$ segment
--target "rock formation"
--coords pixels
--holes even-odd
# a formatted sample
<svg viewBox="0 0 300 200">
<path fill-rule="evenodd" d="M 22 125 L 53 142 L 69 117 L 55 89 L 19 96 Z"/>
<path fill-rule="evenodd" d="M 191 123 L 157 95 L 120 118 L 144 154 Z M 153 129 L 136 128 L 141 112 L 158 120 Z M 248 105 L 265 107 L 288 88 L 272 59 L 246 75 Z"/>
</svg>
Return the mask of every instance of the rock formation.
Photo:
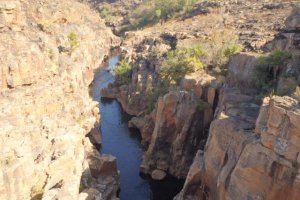
<svg viewBox="0 0 300 200">
<path fill-rule="evenodd" d="M 98 15 L 87 6 L 72 0 L 59 1 L 37 0 L 22 1 L 18 0 L 0 0 L 0 49 L 1 53 L 0 64 L 0 152 L 1 156 L 0 185 L 0 199 L 14 200 L 35 199 L 53 200 L 58 199 L 70 200 L 81 199 L 114 199 L 118 188 L 118 174 L 115 159 L 108 156 L 102 156 L 91 144 L 86 135 L 97 125 L 99 117 L 99 110 L 96 103 L 92 101 L 88 93 L 88 87 L 93 79 L 93 70 L 99 66 L 110 47 L 120 43 L 103 24 Z"/>
<path fill-rule="evenodd" d="M 162 179 L 167 173 L 186 180 L 184 187 L 175 200 L 230 199 L 299 199 L 299 153 L 300 149 L 298 144 L 299 122 L 299 100 L 283 95 L 290 95 L 299 85 L 299 9 L 295 8 L 292 15 L 286 19 L 291 10 L 300 2 L 282 1 L 251 1 L 247 2 L 235 1 L 228 1 L 217 4 L 217 9 L 210 9 L 209 13 L 188 18 L 184 21 L 172 21 L 142 30 L 127 33 L 123 46 L 123 57 L 128 59 L 132 63 L 131 79 L 128 85 L 121 86 L 116 84 L 102 91 L 105 96 L 118 99 L 126 111 L 137 116 L 130 121 L 129 126 L 138 128 L 141 132 L 143 142 L 149 146 L 144 156 L 141 171 L 149 174 L 155 179 Z M 223 73 L 194 74 L 190 77 L 185 76 L 179 87 L 158 98 L 155 108 L 147 113 L 146 95 L 148 85 L 155 87 L 159 79 L 160 62 L 166 57 L 165 52 L 187 43 L 192 43 L 200 39 L 210 39 L 211 34 L 218 29 L 235 28 L 234 34 L 239 36 L 239 41 L 245 46 L 244 53 L 235 56 L 230 60 L 226 78 Z M 256 86 L 257 79 L 256 68 L 260 61 L 258 52 L 270 52 L 277 49 L 287 51 L 292 55 L 290 61 L 269 72 L 275 74 L 276 78 L 274 85 L 283 96 L 262 97 L 261 92 L 262 88 Z M 223 10 L 218 5 L 223 5 Z"/>
<path fill-rule="evenodd" d="M 298 131 L 296 121 L 299 120 L 299 103 L 293 99 L 286 97 L 275 97 L 272 99 L 266 98 L 262 106 L 258 119 L 257 118 L 255 133 L 251 127 L 243 127 L 245 121 L 237 121 L 234 117 L 228 116 L 214 120 L 211 126 L 209 139 L 206 145 L 205 151 L 199 151 L 189 172 L 184 188 L 180 194 L 176 199 L 283 199 L 298 199 L 300 194 L 299 192 L 298 169 L 297 160 L 299 148 L 296 144 Z"/>
<path fill-rule="evenodd" d="M 210 126 L 209 137 L 204 150 L 199 150 L 190 169 L 183 189 L 175 200 L 202 199 L 280 199 L 300 199 L 299 176 L 299 168 L 298 159 L 300 149 L 298 145 L 300 113 L 299 101 L 289 97 L 282 97 L 276 96 L 264 98 L 261 104 L 257 100 L 258 96 L 253 95 L 255 76 L 245 77 L 242 70 L 246 69 L 247 74 L 252 74 L 255 65 L 255 57 L 253 54 L 248 56 L 240 55 L 231 61 L 230 67 L 231 73 L 228 78 L 228 85 L 222 89 L 222 93 L 217 110 L 216 117 Z M 296 39 L 298 25 L 294 23 L 298 17 L 298 11 L 296 8 L 293 13 L 286 22 L 287 32 L 280 33 L 277 38 L 268 44 L 268 48 L 276 48 L 280 47 L 291 52 L 293 55 L 299 55 Z M 287 71 L 294 72 L 300 66 L 297 64 L 298 57 L 296 56 L 286 67 L 282 69 L 282 74 L 287 74 Z M 288 82 L 284 82 L 279 81 L 277 86 L 290 84 Z M 236 66 L 241 66 L 241 69 L 237 69 Z"/>
<path fill-rule="evenodd" d="M 150 173 L 154 170 L 162 170 L 171 174 L 179 178 L 185 178 L 193 159 L 194 155 L 199 148 L 203 147 L 207 137 L 207 130 L 213 117 L 213 108 L 215 100 L 217 97 L 216 90 L 211 87 L 204 87 L 200 83 L 206 82 L 207 85 L 211 85 L 209 77 L 202 79 L 188 91 L 171 92 L 163 97 L 159 98 L 153 123 L 155 124 L 151 138 L 149 147 L 146 153 L 145 153 L 141 170 L 146 173 Z M 146 134 L 142 132 L 142 137 Z"/>
</svg>

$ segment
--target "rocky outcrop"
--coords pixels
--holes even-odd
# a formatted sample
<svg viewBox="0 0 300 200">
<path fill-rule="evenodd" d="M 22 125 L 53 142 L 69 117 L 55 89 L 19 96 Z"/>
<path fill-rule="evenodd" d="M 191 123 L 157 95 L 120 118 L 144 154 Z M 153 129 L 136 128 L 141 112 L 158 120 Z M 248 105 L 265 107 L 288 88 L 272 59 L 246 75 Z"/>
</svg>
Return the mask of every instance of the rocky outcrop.
<svg viewBox="0 0 300 200">
<path fill-rule="evenodd" d="M 300 31 L 299 33 L 300 28 L 299 11 L 300 13 L 299 8 L 295 7 L 290 16 L 286 19 L 285 24 L 286 28 L 281 32 L 277 34 L 276 39 L 272 41 L 267 43 L 264 47 L 269 50 L 276 49 L 283 49 L 289 51 L 291 51 L 300 50 Z"/>
<path fill-rule="evenodd" d="M 283 29 L 284 21 L 292 9 L 298 3 L 277 0 L 272 2 L 250 1 L 244 4 L 238 1 L 231 1 L 221 2 L 217 1 L 207 2 L 206 1 L 195 5 L 195 11 L 203 9 L 210 12 L 199 13 L 186 18 L 185 20 L 171 20 L 162 25 L 160 24 L 141 30 L 133 31 L 125 33 L 125 38 L 122 45 L 122 57 L 128 60 L 132 66 L 131 79 L 126 86 L 115 85 L 103 90 L 102 94 L 107 97 L 112 98 L 117 98 L 121 103 L 125 111 L 134 115 L 142 115 L 149 109 L 148 103 L 147 88 L 156 87 L 159 82 L 159 74 L 161 61 L 166 57 L 166 52 L 177 47 L 181 47 L 197 45 L 204 45 L 207 54 L 214 54 L 205 46 L 210 46 L 204 42 L 222 39 L 215 35 L 218 31 L 222 35 L 228 32 L 228 37 L 237 36 L 240 43 L 244 45 L 246 51 L 254 51 L 259 52 L 268 49 L 275 49 L 274 45 L 266 45 L 266 42 L 273 40 L 279 30 Z M 110 5 L 123 4 L 122 2 L 115 2 Z M 133 8 L 138 4 L 134 3 L 130 8 Z M 210 65 L 215 65 L 210 63 L 204 63 Z M 245 71 L 244 75 L 248 75 Z"/>
<path fill-rule="evenodd" d="M 207 130 L 213 117 L 213 108 L 218 95 L 216 90 L 211 86 L 215 80 L 210 77 L 203 77 L 199 80 L 194 80 L 187 88 L 186 83 L 192 81 L 187 79 L 182 82 L 187 91 L 170 92 L 163 97 L 159 98 L 156 109 L 154 112 L 154 128 L 152 133 L 149 147 L 143 158 L 143 162 L 141 166 L 141 171 L 145 173 L 152 173 L 157 170 L 161 170 L 179 178 L 185 178 L 194 156 L 198 149 L 203 147 L 207 137 Z M 142 132 L 145 129 L 141 129 L 144 140 L 148 140 L 149 135 L 146 129 L 147 133 Z M 135 120 L 130 123 L 137 123 L 136 127 L 140 126 L 137 120 Z"/>
<path fill-rule="evenodd" d="M 93 79 L 93 69 L 99 66 L 111 46 L 119 42 L 103 24 L 98 15 L 86 6 L 73 0 L 61 1 L 35 0 L 23 1 L 15 0 L 11 1 L 0 0 L 0 38 L 1 42 L 0 75 L 0 156 L 0 199 L 14 200 L 33 199 L 42 199 L 46 200 L 55 199 L 93 199 L 97 194 L 97 199 L 114 199 L 118 185 L 118 173 L 115 167 L 108 173 L 95 163 L 103 163 L 99 166 L 111 165 L 116 161 L 102 156 L 94 148 L 86 136 L 95 126 L 99 117 L 99 110 L 96 103 L 92 101 L 88 93 L 88 87 Z"/>
<path fill-rule="evenodd" d="M 299 194 L 298 167 L 297 160 L 299 149 L 295 144 L 297 140 L 299 130 L 297 128 L 299 113 L 299 103 L 291 98 L 285 97 L 275 97 L 272 99 L 266 98 L 261 108 L 259 116 L 257 120 L 255 132 L 251 129 L 246 129 L 239 126 L 240 123 L 231 117 L 222 119 L 218 119 L 213 122 L 211 126 L 209 139 L 204 152 L 199 152 L 195 158 L 194 163 L 191 168 L 183 190 L 175 199 L 256 199 L 299 199 Z"/>
<path fill-rule="evenodd" d="M 287 96 L 281 97 L 277 96 L 267 97 L 260 102 L 255 85 L 255 75 L 254 71 L 257 61 L 255 54 L 241 54 L 232 59 L 229 69 L 227 84 L 222 89 L 219 104 L 215 113 L 216 117 L 210 125 L 209 137 L 204 150 L 197 153 L 186 180 L 183 190 L 177 195 L 176 200 L 203 199 L 278 199 L 299 199 L 299 171 L 298 158 L 300 149 L 298 145 L 300 107 L 299 101 Z M 289 61 L 286 66 L 282 66 L 279 75 L 278 87 L 289 84 L 279 80 L 288 77 L 293 78 L 299 75 L 297 57 Z M 299 53 L 296 43 L 290 42 L 281 47 L 295 56 Z M 279 47 L 283 40 L 293 41 L 293 37 L 278 37 L 273 41 L 269 43 L 270 47 Z M 287 22 L 292 21 L 293 16 L 297 18 L 297 11 L 295 10 Z M 298 27 L 291 27 L 287 23 L 288 33 Z M 287 34 L 283 32 L 278 35 Z M 299 85 L 299 81 L 295 83 Z"/>
</svg>

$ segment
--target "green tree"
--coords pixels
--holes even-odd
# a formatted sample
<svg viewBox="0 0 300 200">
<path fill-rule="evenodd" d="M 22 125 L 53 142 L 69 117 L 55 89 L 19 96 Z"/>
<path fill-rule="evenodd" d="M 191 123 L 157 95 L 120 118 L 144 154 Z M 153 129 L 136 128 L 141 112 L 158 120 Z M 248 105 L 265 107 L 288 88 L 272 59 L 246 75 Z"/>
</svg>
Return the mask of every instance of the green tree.
<svg viewBox="0 0 300 200">
<path fill-rule="evenodd" d="M 116 79 L 119 84 L 124 85 L 129 84 L 131 76 L 131 67 L 128 61 L 126 60 L 121 60 L 118 64 L 114 70 L 113 70 L 116 76 Z"/>
<path fill-rule="evenodd" d="M 198 47 L 190 48 L 183 48 L 172 51 L 171 51 L 167 54 L 167 58 L 162 64 L 161 68 L 160 75 L 163 81 L 167 82 L 169 84 L 174 84 L 178 85 L 183 77 L 196 71 L 201 70 L 203 69 L 203 65 L 201 61 L 201 57 L 205 54 L 204 53 L 201 47 L 197 46 Z"/>
</svg>

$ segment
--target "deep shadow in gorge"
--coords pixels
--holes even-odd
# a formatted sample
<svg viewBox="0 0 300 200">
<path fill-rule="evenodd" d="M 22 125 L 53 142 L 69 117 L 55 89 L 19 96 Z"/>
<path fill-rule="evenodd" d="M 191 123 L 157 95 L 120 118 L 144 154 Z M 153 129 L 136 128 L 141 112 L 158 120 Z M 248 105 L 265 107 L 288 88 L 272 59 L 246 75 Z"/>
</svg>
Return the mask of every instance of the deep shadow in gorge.
<svg viewBox="0 0 300 200">
<path fill-rule="evenodd" d="M 112 54 L 109 59 L 95 74 L 94 80 L 91 93 L 94 100 L 99 102 L 101 117 L 101 121 L 102 145 L 101 152 L 105 154 L 110 154 L 116 157 L 118 168 L 121 172 L 120 183 L 121 183 L 120 196 L 120 200 L 172 200 L 175 195 L 182 189 L 184 181 L 180 181 L 172 177 L 168 177 L 162 181 L 157 181 L 153 180 L 148 176 L 140 174 L 139 169 L 141 162 L 144 149 L 141 143 L 141 137 L 139 132 L 135 129 L 128 129 L 128 122 L 132 117 L 123 111 L 120 104 L 115 100 L 105 98 L 101 98 L 100 91 L 114 81 L 114 76 L 109 72 L 117 63 L 119 59 L 118 54 Z"/>
</svg>

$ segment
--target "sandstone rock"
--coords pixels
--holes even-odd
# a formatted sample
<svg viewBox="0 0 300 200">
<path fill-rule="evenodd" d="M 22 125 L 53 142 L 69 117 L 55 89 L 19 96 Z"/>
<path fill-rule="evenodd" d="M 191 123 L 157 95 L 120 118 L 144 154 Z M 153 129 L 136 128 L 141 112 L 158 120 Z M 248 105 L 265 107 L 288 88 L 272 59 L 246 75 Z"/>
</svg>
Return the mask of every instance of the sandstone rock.
<svg viewBox="0 0 300 200">
<path fill-rule="evenodd" d="M 286 27 L 287 28 L 293 30 L 299 30 L 300 28 L 300 10 L 299 6 L 298 8 L 295 7 L 291 16 L 288 17 L 285 23 Z"/>
<path fill-rule="evenodd" d="M 153 114 L 147 115 L 143 117 L 135 117 L 130 120 L 128 124 L 129 127 L 131 128 L 135 128 L 139 129 L 140 132 L 142 137 L 142 143 L 147 145 L 150 143 L 152 135 L 154 128 L 154 112 Z"/>
<path fill-rule="evenodd" d="M 299 111 L 298 102 L 288 97 L 275 97 L 271 100 L 265 99 L 260 111 L 256 124 L 256 130 L 259 134 L 261 138 L 257 138 L 253 129 L 244 128 L 245 118 L 240 118 L 230 112 L 230 116 L 220 118 L 213 121 L 210 128 L 210 135 L 203 155 L 198 153 L 191 168 L 186 182 L 184 188 L 175 200 L 204 198 L 215 199 L 244 199 L 248 198 L 271 199 L 299 199 L 299 186 L 297 176 L 298 167 L 295 164 L 299 147 L 295 146 L 294 141 L 298 141 L 297 138 L 298 132 L 296 126 L 285 123 L 294 123 L 289 120 L 284 120 L 288 113 L 295 120 Z M 228 100 L 224 101 L 225 93 L 223 95 L 220 106 Z M 264 137 L 271 129 L 273 132 Z M 246 123 L 254 123 L 252 119 Z M 284 133 L 279 133 L 275 130 L 280 130 Z M 293 142 L 287 139 L 293 137 Z M 225 112 L 229 108 L 225 106 Z M 289 134 L 288 138 L 283 134 Z M 230 90 L 224 91 L 229 92 Z"/>
<path fill-rule="evenodd" d="M 98 148 L 100 148 L 102 143 L 102 141 L 100 129 L 99 125 L 96 123 L 94 127 L 87 136 L 88 137 L 89 137 L 91 143 L 97 147 Z"/>
<path fill-rule="evenodd" d="M 87 189 L 83 191 L 80 195 L 79 200 L 102 200 L 102 196 L 100 192 L 96 189 L 92 188 L 88 189 Z"/>
<path fill-rule="evenodd" d="M 257 129 L 262 139 L 262 144 L 266 147 L 271 149 L 278 154 L 292 161 L 297 159 L 298 151 L 300 147 L 298 144 L 299 136 L 297 132 L 298 120 L 290 120 L 290 118 L 295 119 L 300 119 L 298 112 L 289 111 L 292 110 L 297 109 L 298 102 L 293 99 L 286 97 L 282 98 L 278 98 L 274 98 L 269 101 L 267 109 L 262 109 L 261 115 L 262 115 L 268 119 L 267 121 L 261 117 L 258 118 L 257 125 Z"/>
<path fill-rule="evenodd" d="M 143 159 L 143 170 L 151 170 L 160 169 L 167 170 L 170 174 L 182 179 L 187 175 L 188 169 L 192 161 L 193 157 L 201 143 L 200 141 L 206 138 L 205 132 L 205 128 L 208 127 L 212 117 L 212 108 L 209 106 L 199 110 L 197 107 L 197 101 L 202 101 L 190 93 L 181 91 L 183 92 L 171 92 L 163 97 L 159 98 L 155 119 L 155 126 L 149 147 Z"/>
<path fill-rule="evenodd" d="M 118 44 L 118 40 L 113 35 L 105 26 L 99 17 L 88 6 L 73 0 L 62 1 L 34 0 L 24 1 L 14 0 L 10 1 L 2 0 L 0 4 L 0 39 L 5 42 L 0 44 L 1 55 L 0 62 L 0 147 L 0 199 L 22 200 L 34 198 L 74 200 L 79 198 L 79 187 L 81 183 L 81 177 L 87 174 L 87 187 L 99 177 L 93 177 L 89 171 L 89 163 L 86 163 L 88 155 L 95 150 L 87 146 L 92 144 L 85 137 L 94 127 L 97 123 L 95 105 L 88 93 L 88 87 L 93 79 L 93 69 L 99 66 L 111 45 Z M 69 48 L 68 36 L 72 31 L 76 34 L 80 45 L 71 52 L 59 52 L 59 46 Z M 115 196 L 118 184 L 112 185 L 98 192 Z M 112 181 L 118 182 L 118 176 L 113 176 Z M 94 154 L 97 159 L 101 159 L 101 154 Z M 37 24 L 42 24 L 45 29 Z M 81 11 L 78 15 L 77 9 Z"/>
<path fill-rule="evenodd" d="M 174 198 L 174 200 L 181 199 L 196 199 L 196 198 L 200 199 L 205 198 L 204 190 L 205 189 L 201 187 L 202 178 L 204 167 L 203 155 L 203 151 L 199 150 L 195 156 L 193 163 L 191 166 L 188 174 L 183 188 L 179 194 Z"/>
<path fill-rule="evenodd" d="M 99 174 L 102 176 L 109 176 L 116 175 L 117 170 L 118 172 L 117 167 L 116 158 L 112 156 L 108 155 L 102 155 L 101 159 L 101 163 L 99 167 Z"/>
<path fill-rule="evenodd" d="M 176 200 L 191 199 L 229 199 L 233 200 L 242 199 L 299 199 L 299 167 L 296 163 L 298 162 L 299 144 L 299 102 L 293 98 L 274 96 L 270 98 L 264 98 L 259 110 L 257 91 L 253 87 L 254 83 L 253 70 L 257 62 L 256 54 L 243 53 L 234 57 L 231 61 L 227 81 L 227 82 L 220 91 L 218 106 L 214 114 L 215 118 L 210 126 L 209 135 L 204 151 L 197 154 L 191 167 L 183 190 L 177 195 Z M 283 47 L 294 53 L 298 53 L 293 42 Z M 289 70 L 294 71 L 293 66 L 289 65 Z M 287 69 L 283 68 L 282 73 L 286 73 Z"/>
<path fill-rule="evenodd" d="M 23 11 L 21 9 L 21 5 L 19 0 L 17 0 L 7 1 L 5 0 L 0 2 L 0 23 L 2 26 L 6 26 L 11 28 L 15 28 L 17 26 L 23 25 L 24 21 Z"/>
<path fill-rule="evenodd" d="M 157 169 L 153 171 L 152 170 L 151 177 L 152 179 L 157 180 L 163 180 L 166 176 L 166 172 L 165 172 L 162 170 Z"/>
<path fill-rule="evenodd" d="M 231 86 L 237 86 L 241 88 L 249 90 L 249 92 L 252 92 L 254 88 L 255 90 L 256 77 L 255 72 L 255 68 L 259 61 L 258 59 L 259 55 L 252 53 L 242 53 L 237 55 L 232 58 L 229 64 L 229 74 L 227 80 L 228 84 Z M 247 90 L 243 92 L 247 93 Z"/>
</svg>

